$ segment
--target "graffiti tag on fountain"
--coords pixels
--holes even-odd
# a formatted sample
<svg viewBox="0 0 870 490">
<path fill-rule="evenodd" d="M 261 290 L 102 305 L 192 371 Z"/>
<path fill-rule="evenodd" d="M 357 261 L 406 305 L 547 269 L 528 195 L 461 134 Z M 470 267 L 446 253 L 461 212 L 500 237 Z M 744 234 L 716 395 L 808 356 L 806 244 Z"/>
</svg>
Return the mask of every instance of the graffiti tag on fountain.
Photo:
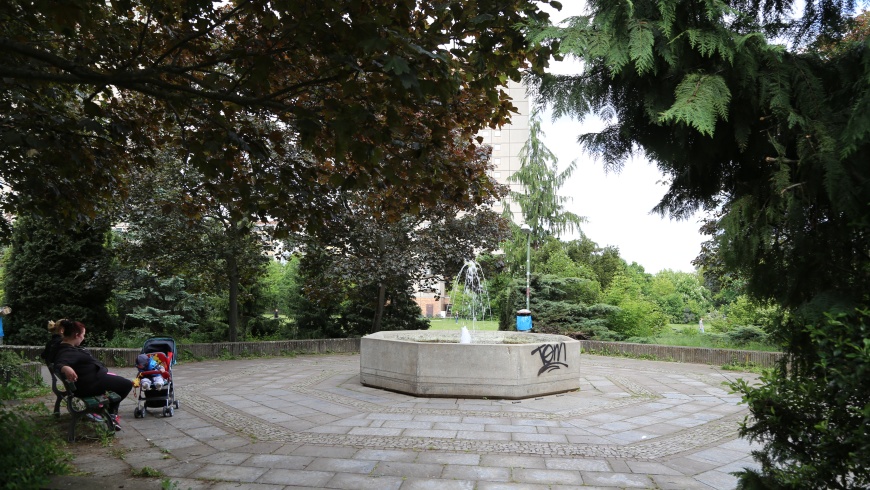
<svg viewBox="0 0 870 490">
<path fill-rule="evenodd" d="M 545 372 L 559 369 L 563 366 L 567 368 L 568 364 L 562 361 L 566 360 L 567 352 L 564 343 L 557 344 L 545 344 L 540 346 L 531 352 L 531 355 L 539 354 L 543 365 L 539 371 L 538 376 Z"/>
</svg>

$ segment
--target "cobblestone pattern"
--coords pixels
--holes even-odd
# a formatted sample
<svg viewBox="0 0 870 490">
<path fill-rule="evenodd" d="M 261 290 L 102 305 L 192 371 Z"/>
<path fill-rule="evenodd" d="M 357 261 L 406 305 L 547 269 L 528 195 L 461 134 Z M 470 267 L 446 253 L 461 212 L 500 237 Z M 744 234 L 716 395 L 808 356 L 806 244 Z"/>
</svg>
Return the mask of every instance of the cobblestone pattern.
<svg viewBox="0 0 870 490">
<path fill-rule="evenodd" d="M 627 378 L 619 376 L 607 376 L 607 379 L 623 388 L 634 396 L 637 396 L 649 398 L 657 398 L 661 396 L 651 391 Z"/>
<path fill-rule="evenodd" d="M 199 395 L 187 394 L 185 406 L 212 418 L 230 428 L 261 441 L 347 446 L 361 448 L 461 451 L 484 453 L 504 453 L 605 458 L 609 457 L 642 460 L 654 460 L 673 455 L 736 436 L 738 422 L 742 417 L 734 416 L 686 430 L 673 435 L 626 445 L 605 445 L 522 442 L 506 441 L 502 442 L 412 437 L 391 437 L 315 434 L 294 431 L 272 424 L 229 407 L 223 406 L 216 410 L 215 402 Z"/>
<path fill-rule="evenodd" d="M 330 402 L 353 408 L 361 412 L 390 414 L 431 415 L 456 415 L 458 411 L 451 409 L 424 409 L 386 406 L 320 390 L 312 387 L 322 382 L 337 375 L 348 374 L 350 371 L 338 371 L 332 370 L 322 372 L 305 380 L 285 387 L 288 390 Z M 629 382 L 626 378 L 621 380 L 626 384 L 625 389 L 633 397 L 619 398 L 609 400 L 605 403 L 556 412 L 525 412 L 521 414 L 511 413 L 510 415 L 533 420 L 563 420 L 604 411 L 608 411 L 638 403 L 638 402 L 660 397 L 634 383 Z M 228 381 L 256 373 L 259 370 L 245 370 L 233 375 L 214 379 L 201 386 L 221 385 Z M 495 414 L 491 411 L 476 411 L 464 409 L 462 415 L 468 417 L 491 417 Z M 614 383 L 620 384 L 608 377 Z"/>
<path fill-rule="evenodd" d="M 178 388 L 178 395 L 188 409 L 192 409 L 219 422 L 227 427 L 262 441 L 289 443 L 346 446 L 361 448 L 463 451 L 486 453 L 507 453 L 537 455 L 653 460 L 674 455 L 723 440 L 735 438 L 743 414 L 732 415 L 672 434 L 629 444 L 574 444 L 520 441 L 496 441 L 417 437 L 370 436 L 297 432 L 268 422 L 257 417 L 225 405 L 201 393 L 202 389 L 263 372 L 261 367 L 242 370 L 209 379 L 193 386 Z M 358 374 L 358 365 L 340 361 L 331 365 L 339 369 L 324 370 L 306 378 L 281 387 L 290 391 L 352 408 L 362 413 L 429 415 L 460 415 L 464 417 L 496 417 L 493 411 L 456 410 L 447 408 L 415 408 L 388 406 L 318 389 L 317 385 L 338 376 L 350 378 Z M 625 377 L 612 374 L 604 377 L 624 390 L 629 396 L 611 399 L 601 404 L 554 412 L 538 411 L 500 413 L 496 416 L 535 420 L 566 420 L 613 410 L 639 403 L 645 403 L 662 396 Z M 719 388 L 723 380 L 712 376 L 700 375 L 674 370 L 654 370 L 661 373 L 690 377 Z M 600 367 L 613 368 L 611 363 L 602 363 Z M 587 361 L 587 365 L 595 365 L 594 361 Z"/>
</svg>

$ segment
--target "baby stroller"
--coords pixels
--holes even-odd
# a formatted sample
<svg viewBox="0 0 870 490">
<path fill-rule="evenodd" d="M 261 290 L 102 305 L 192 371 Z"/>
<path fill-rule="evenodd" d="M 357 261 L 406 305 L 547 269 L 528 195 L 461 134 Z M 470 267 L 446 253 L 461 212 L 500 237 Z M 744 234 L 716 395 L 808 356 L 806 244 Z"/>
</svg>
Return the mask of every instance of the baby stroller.
<svg viewBox="0 0 870 490">
<path fill-rule="evenodd" d="M 160 375 L 164 378 L 164 383 L 161 389 L 139 390 L 137 407 L 134 411 L 134 418 L 144 418 L 148 408 L 161 408 L 163 416 L 173 416 L 175 409 L 179 408 L 179 403 L 175 398 L 174 381 L 172 375 L 172 367 L 176 362 L 176 345 L 174 339 L 166 337 L 157 337 L 146 340 L 140 354 L 146 354 L 155 360 L 166 370 L 162 371 L 156 370 L 139 372 L 136 385 L 145 377 Z"/>
</svg>

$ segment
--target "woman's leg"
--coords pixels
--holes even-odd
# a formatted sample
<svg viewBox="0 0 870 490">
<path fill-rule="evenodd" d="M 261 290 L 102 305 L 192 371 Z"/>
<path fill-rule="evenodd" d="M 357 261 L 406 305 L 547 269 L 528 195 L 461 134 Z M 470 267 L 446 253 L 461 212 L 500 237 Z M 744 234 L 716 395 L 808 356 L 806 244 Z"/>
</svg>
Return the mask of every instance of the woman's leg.
<svg viewBox="0 0 870 490">
<path fill-rule="evenodd" d="M 106 375 L 99 379 L 99 385 L 103 392 L 108 391 L 112 391 L 119 395 L 123 401 L 134 387 L 132 381 L 121 376 L 113 375 Z M 120 401 L 110 404 L 109 412 L 117 415 Z"/>
</svg>

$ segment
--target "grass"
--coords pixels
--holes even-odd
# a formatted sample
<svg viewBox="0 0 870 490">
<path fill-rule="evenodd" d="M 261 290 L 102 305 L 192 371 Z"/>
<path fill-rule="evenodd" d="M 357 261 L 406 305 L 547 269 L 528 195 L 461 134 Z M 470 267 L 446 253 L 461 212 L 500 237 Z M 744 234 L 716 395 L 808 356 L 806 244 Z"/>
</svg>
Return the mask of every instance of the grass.
<svg viewBox="0 0 870 490">
<path fill-rule="evenodd" d="M 148 478 L 159 477 L 163 476 L 161 471 L 147 466 L 145 466 L 139 469 L 133 469 L 131 472 L 132 476 L 137 477 L 144 477 Z"/>
<path fill-rule="evenodd" d="M 440 318 L 430 318 L 430 330 L 460 330 L 462 326 L 466 326 L 471 331 L 473 326 L 476 330 L 487 331 L 498 331 L 498 320 L 475 321 L 473 325 L 471 321 L 465 321 L 461 318 L 458 323 L 454 318 L 448 318 L 444 319 Z"/>
<path fill-rule="evenodd" d="M 708 334 L 694 336 L 682 334 L 665 334 L 654 337 L 654 342 L 656 345 L 677 346 L 704 348 L 730 349 L 775 352 L 782 350 L 774 346 L 757 342 L 752 342 L 741 344 L 735 344 L 719 337 L 721 336 Z"/>
<path fill-rule="evenodd" d="M 731 342 L 723 334 L 714 332 L 709 326 L 704 334 L 699 333 L 697 324 L 670 324 L 668 332 L 652 337 L 653 342 L 657 345 L 680 346 L 686 347 L 732 349 L 774 352 L 782 350 L 774 345 L 758 342 L 753 342 L 738 344 Z"/>
</svg>

